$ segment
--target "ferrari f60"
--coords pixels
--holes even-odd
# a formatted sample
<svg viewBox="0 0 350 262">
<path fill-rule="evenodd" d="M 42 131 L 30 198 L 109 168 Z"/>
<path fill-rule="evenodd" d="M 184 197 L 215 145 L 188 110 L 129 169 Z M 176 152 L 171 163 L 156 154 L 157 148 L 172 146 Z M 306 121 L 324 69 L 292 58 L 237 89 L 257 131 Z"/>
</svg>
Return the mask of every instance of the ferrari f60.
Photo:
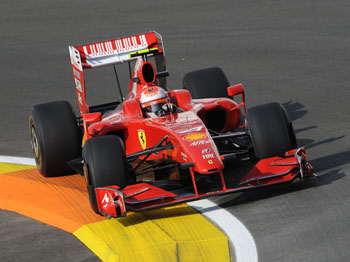
<svg viewBox="0 0 350 262">
<path fill-rule="evenodd" d="M 79 46 L 69 46 L 70 57 L 79 107 L 80 117 L 76 117 L 71 105 L 66 100 L 36 105 L 32 109 L 29 119 L 29 127 L 32 146 L 38 170 L 45 176 L 52 176 L 75 171 L 81 173 L 85 177 L 92 209 L 97 213 L 110 217 L 126 216 L 127 211 L 136 211 L 167 206 L 221 194 L 225 194 L 292 181 L 296 178 L 315 178 L 312 166 L 307 162 L 305 150 L 298 147 L 292 124 L 284 108 L 279 103 L 270 103 L 246 109 L 244 88 L 242 84 L 230 85 L 223 71 L 217 67 L 203 69 L 187 73 L 183 79 L 183 88 L 169 90 L 166 79 L 169 75 L 166 70 L 165 53 L 161 35 L 156 32 L 147 33 Z M 86 101 L 85 72 L 98 67 L 113 67 L 120 98 L 111 103 L 89 106 Z M 128 65 L 129 69 L 127 93 L 124 97 L 117 72 L 118 64 Z M 225 166 L 232 164 L 239 167 L 247 162 L 250 167 L 249 171 L 226 170 Z M 103 93 L 103 82 L 99 87 Z"/>
</svg>

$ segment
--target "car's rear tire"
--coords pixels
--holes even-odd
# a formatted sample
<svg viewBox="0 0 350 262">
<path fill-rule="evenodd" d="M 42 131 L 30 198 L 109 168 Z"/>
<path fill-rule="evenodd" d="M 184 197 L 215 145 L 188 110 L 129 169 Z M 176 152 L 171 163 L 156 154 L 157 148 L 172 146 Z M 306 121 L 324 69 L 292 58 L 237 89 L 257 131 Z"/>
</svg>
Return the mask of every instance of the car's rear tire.
<svg viewBox="0 0 350 262">
<path fill-rule="evenodd" d="M 196 99 L 207 98 L 211 98 L 228 97 L 227 88 L 229 85 L 227 78 L 221 68 L 215 67 L 211 67 L 213 68 L 208 68 L 190 72 L 185 75 L 183 79 L 183 88 L 188 90 L 193 98 Z"/>
<path fill-rule="evenodd" d="M 89 196 L 90 204 L 93 210 L 98 214 L 99 214 L 97 203 L 96 201 L 95 188 L 104 186 L 115 185 L 124 188 L 129 182 L 128 164 L 126 158 L 125 149 L 122 141 L 118 136 L 110 136 L 98 137 L 87 140 L 83 148 L 84 170 Z"/>
<path fill-rule="evenodd" d="M 35 157 L 36 164 L 40 173 L 46 177 L 53 176 L 69 172 L 73 172 L 65 162 L 81 157 L 81 132 L 77 124 L 75 114 L 70 104 L 66 101 L 57 101 L 33 106 L 29 116 L 29 129 L 32 147 Z"/>
<path fill-rule="evenodd" d="M 284 156 L 285 152 L 297 147 L 294 131 L 291 123 L 284 108 L 278 103 L 270 103 L 258 106 L 249 109 L 246 116 L 248 131 L 249 132 L 256 157 L 260 159 L 278 156 Z"/>
</svg>

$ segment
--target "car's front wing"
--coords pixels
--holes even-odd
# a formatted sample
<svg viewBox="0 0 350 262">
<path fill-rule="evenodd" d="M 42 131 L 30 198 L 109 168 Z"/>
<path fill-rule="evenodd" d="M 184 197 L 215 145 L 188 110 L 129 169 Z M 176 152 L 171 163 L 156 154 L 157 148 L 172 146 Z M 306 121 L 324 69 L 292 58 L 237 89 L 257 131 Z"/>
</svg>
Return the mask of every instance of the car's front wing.
<svg viewBox="0 0 350 262">
<path fill-rule="evenodd" d="M 310 163 L 307 162 L 305 150 L 300 148 L 286 152 L 285 157 L 274 157 L 260 160 L 240 181 L 237 187 L 227 188 L 223 179 L 221 179 L 222 183 L 222 189 L 211 192 L 201 193 L 200 195 L 195 189 L 195 193 L 188 196 L 180 196 L 174 193 L 157 187 L 147 183 L 139 183 L 128 186 L 121 190 L 115 185 L 101 187 L 95 189 L 99 212 L 103 215 L 109 218 L 113 217 L 126 216 L 126 211 L 139 211 L 168 206 L 196 200 L 212 196 L 226 194 L 278 184 L 292 181 L 296 178 L 305 179 L 314 179 L 316 175 Z M 192 180 L 196 190 L 195 180 Z M 219 176 L 223 177 L 222 172 Z"/>
</svg>

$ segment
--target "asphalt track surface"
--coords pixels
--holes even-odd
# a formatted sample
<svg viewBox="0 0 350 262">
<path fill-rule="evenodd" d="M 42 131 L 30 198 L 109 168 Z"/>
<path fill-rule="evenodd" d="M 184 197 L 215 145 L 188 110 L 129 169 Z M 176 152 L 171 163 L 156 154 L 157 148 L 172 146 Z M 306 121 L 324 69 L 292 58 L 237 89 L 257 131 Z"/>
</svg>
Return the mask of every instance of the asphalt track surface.
<svg viewBox="0 0 350 262">
<path fill-rule="evenodd" d="M 0 110 L 1 114 L 0 155 L 32 157 L 28 135 L 27 118 L 31 106 L 38 103 L 57 100 L 68 100 L 77 108 L 67 45 L 77 45 L 154 30 L 162 34 L 167 58 L 167 64 L 170 75 L 168 82 L 170 88 L 181 88 L 183 75 L 189 71 L 217 65 L 224 70 L 232 84 L 242 82 L 246 88 L 247 107 L 274 101 L 283 103 L 295 125 L 299 146 L 305 146 L 310 160 L 320 177 L 312 183 L 297 183 L 290 185 L 216 198 L 216 202 L 240 219 L 252 233 L 256 242 L 260 261 L 347 261 L 350 256 L 350 176 L 350 141 L 349 137 L 350 119 L 349 91 L 350 37 L 350 1 L 272 1 L 105 1 L 2 1 L 0 12 L 0 44 L 1 48 L 0 65 Z M 95 261 L 99 259 L 70 234 L 7 211 L 0 211 L 0 261 L 29 261 Z M 101 93 L 103 86 L 98 83 L 91 96 L 103 100 L 107 96 Z"/>
</svg>

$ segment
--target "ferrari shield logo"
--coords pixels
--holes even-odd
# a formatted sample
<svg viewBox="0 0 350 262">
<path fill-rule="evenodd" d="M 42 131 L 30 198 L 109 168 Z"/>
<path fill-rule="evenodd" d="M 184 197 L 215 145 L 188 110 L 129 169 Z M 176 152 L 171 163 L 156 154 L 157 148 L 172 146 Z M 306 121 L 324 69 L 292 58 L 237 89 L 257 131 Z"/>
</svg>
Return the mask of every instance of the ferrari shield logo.
<svg viewBox="0 0 350 262">
<path fill-rule="evenodd" d="M 146 149 L 146 138 L 145 131 L 141 129 L 138 130 L 138 135 L 139 141 L 143 149 Z"/>
</svg>

